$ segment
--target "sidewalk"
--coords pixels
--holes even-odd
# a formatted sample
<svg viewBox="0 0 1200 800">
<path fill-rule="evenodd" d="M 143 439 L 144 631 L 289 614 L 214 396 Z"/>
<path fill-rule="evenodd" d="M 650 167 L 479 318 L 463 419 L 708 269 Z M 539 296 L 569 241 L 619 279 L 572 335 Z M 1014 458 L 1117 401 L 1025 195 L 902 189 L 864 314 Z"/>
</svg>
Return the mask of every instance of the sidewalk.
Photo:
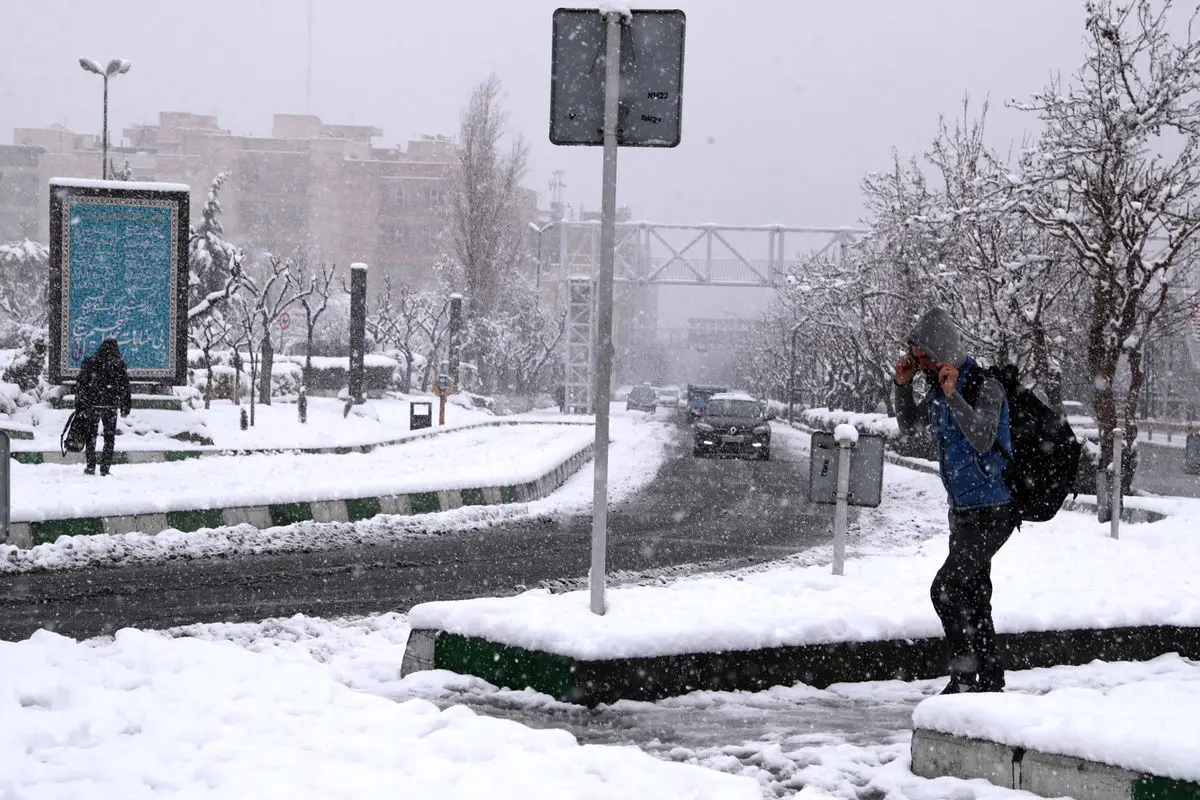
<svg viewBox="0 0 1200 800">
<path fill-rule="evenodd" d="M 86 476 L 78 466 L 13 464 L 12 478 L 12 543 L 26 548 L 67 535 L 137 532 L 154 533 L 171 528 L 183 531 L 245 523 L 261 528 L 303 521 L 358 521 L 381 513 L 419 514 L 472 505 L 524 502 L 546 496 L 592 457 L 593 427 L 559 422 L 518 422 L 505 420 L 407 436 L 403 447 L 372 447 L 366 452 L 257 454 L 119 466 L 108 477 Z"/>
</svg>

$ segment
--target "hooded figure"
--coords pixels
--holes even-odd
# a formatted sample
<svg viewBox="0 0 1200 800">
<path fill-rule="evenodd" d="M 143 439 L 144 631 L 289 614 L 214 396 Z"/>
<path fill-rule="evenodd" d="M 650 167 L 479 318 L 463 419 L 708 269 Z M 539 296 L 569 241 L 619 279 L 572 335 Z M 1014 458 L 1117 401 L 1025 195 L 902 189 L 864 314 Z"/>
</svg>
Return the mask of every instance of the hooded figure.
<svg viewBox="0 0 1200 800">
<path fill-rule="evenodd" d="M 1007 399 L 1002 385 L 987 375 L 963 347 L 957 326 L 946 311 L 935 307 L 924 315 L 909 336 L 909 351 L 897 361 L 895 371 L 895 401 L 900 432 L 908 436 L 928 428 L 936 442 L 941 479 L 949 497 L 949 555 L 931 585 L 931 599 L 944 628 L 951 680 L 944 693 L 1003 690 L 1005 674 L 997 652 L 991 609 L 992 584 L 990 575 L 992 558 L 1011 535 L 1017 521 L 1010 509 L 1011 496 L 1002 474 L 1012 451 Z M 919 369 L 926 376 L 929 386 L 919 403 L 914 399 L 911 381 Z M 972 405 L 961 395 L 969 380 L 979 385 Z"/>
<path fill-rule="evenodd" d="M 100 345 L 96 352 L 83 360 L 76 385 L 76 409 L 84 420 L 86 474 L 96 474 L 96 437 L 102 422 L 104 443 L 100 464 L 100 475 L 108 475 L 113 460 L 118 410 L 123 417 L 130 413 L 132 397 L 127 368 L 115 339 L 107 338 Z"/>
</svg>

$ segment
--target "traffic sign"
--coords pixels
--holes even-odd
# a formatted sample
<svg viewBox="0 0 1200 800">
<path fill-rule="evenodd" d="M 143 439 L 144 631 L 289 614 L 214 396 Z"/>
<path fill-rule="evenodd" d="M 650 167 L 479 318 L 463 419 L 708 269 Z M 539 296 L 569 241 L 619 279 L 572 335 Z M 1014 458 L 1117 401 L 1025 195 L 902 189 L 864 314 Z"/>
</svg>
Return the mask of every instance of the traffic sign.
<svg viewBox="0 0 1200 800">
<path fill-rule="evenodd" d="M 451 384 L 451 380 L 449 376 L 441 373 L 435 380 L 433 388 L 438 395 L 443 397 L 450 393 Z"/>
<path fill-rule="evenodd" d="M 281 330 L 288 330 L 290 326 L 290 316 L 289 312 L 285 311 L 280 314 L 278 323 Z"/>
<path fill-rule="evenodd" d="M 617 146 L 676 147 L 681 140 L 682 83 L 685 22 L 684 11 L 633 9 L 629 20 L 622 27 L 620 47 L 620 90 L 617 133 Z M 599 9 L 558 9 L 553 13 L 550 142 L 557 145 L 603 145 L 606 45 L 606 16 Z"/>
</svg>

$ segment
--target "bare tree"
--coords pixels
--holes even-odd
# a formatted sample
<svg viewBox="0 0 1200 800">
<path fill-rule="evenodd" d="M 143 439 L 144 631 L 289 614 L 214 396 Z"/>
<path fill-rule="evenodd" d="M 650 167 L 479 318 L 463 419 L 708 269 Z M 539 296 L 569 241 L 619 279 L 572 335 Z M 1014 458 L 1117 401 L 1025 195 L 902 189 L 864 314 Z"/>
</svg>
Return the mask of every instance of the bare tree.
<svg viewBox="0 0 1200 800">
<path fill-rule="evenodd" d="M 1025 153 L 1017 203 L 1023 213 L 1070 248 L 1079 279 L 1087 284 L 1092 311 L 1087 338 L 1087 363 L 1095 383 L 1095 411 L 1101 438 L 1101 465 L 1112 464 L 1112 430 L 1121 423 L 1129 449 L 1135 449 L 1138 429 L 1136 412 L 1144 378 L 1142 364 L 1146 340 L 1160 316 L 1167 312 L 1180 277 L 1179 266 L 1195 249 L 1200 213 L 1200 44 L 1193 40 L 1190 25 L 1182 42 L 1173 41 L 1168 31 L 1169 0 L 1158 5 L 1148 0 L 1135 0 L 1119 5 L 1111 0 L 1087 3 L 1086 59 L 1070 88 L 1057 79 L 1029 102 L 1016 105 L 1037 115 L 1045 127 L 1035 149 Z M 1132 383 L 1119 413 L 1114 383 L 1121 358 L 1126 358 Z M 1122 483 L 1129 488 L 1137 460 L 1129 458 Z"/>
<path fill-rule="evenodd" d="M 312 358 L 314 346 L 314 333 L 318 322 L 329 306 L 333 279 L 336 272 L 336 265 L 320 262 L 319 272 L 311 272 L 308 277 L 308 293 L 300 297 L 299 301 L 305 311 L 306 323 L 306 342 L 304 372 L 304 382 L 306 386 L 311 382 Z"/>
<path fill-rule="evenodd" d="M 529 151 L 528 145 L 518 136 L 504 150 L 503 146 L 505 115 L 500 103 L 501 83 L 494 73 L 477 86 L 460 120 L 459 155 L 452 174 L 449 196 L 449 226 L 452 250 L 462 291 L 470 298 L 467 323 L 476 336 L 466 349 L 470 359 L 484 365 L 492 345 L 481 337 L 495 326 L 481 324 L 495 311 L 502 284 L 512 275 L 527 256 L 522 243 L 525 221 L 520 218 L 520 182 L 526 171 Z"/>
<path fill-rule="evenodd" d="M 271 405 L 271 395 L 274 348 L 270 333 L 284 312 L 296 303 L 310 297 L 315 288 L 311 285 L 306 285 L 293 259 L 269 255 L 257 271 L 257 276 L 246 275 L 244 282 L 248 301 L 243 305 L 243 315 L 249 314 L 252 319 L 243 325 L 251 343 L 252 373 L 257 361 L 261 360 L 261 372 L 258 376 L 259 403 Z M 255 349 L 259 350 L 259 356 L 254 355 Z"/>
<path fill-rule="evenodd" d="M 231 335 L 231 323 L 223 309 L 206 315 L 197 323 L 189 326 L 189 338 L 193 345 L 201 351 L 205 362 L 206 376 L 206 386 L 204 394 L 205 410 L 210 409 L 214 386 L 213 349 L 228 343 Z"/>
</svg>

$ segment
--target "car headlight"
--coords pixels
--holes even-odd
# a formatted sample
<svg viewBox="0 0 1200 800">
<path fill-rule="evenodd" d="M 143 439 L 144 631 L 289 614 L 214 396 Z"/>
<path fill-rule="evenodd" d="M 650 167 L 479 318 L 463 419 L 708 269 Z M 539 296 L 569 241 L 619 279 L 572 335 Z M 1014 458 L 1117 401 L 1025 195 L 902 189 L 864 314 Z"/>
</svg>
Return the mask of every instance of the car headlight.
<svg viewBox="0 0 1200 800">
<path fill-rule="evenodd" d="M 765 424 L 756 427 L 752 430 L 754 434 L 770 434 L 770 426 Z"/>
<path fill-rule="evenodd" d="M 704 432 L 710 432 L 714 430 L 713 426 L 708 423 L 700 422 L 696 424 L 697 430 Z"/>
</svg>

